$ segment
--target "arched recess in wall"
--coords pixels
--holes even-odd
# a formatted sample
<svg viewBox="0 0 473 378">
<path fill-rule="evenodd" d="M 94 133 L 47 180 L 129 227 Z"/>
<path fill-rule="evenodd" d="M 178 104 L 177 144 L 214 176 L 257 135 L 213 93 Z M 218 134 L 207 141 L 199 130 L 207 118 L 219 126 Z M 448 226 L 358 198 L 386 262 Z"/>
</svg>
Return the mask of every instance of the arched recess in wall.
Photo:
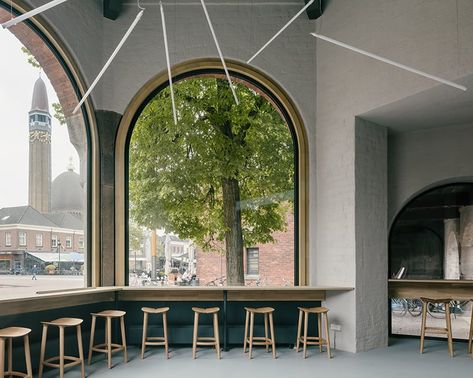
<svg viewBox="0 0 473 378">
<path fill-rule="evenodd" d="M 389 234 L 389 278 L 393 278 L 404 266 L 405 270 L 403 278 L 410 279 L 460 279 L 473 277 L 473 261 L 470 255 L 473 251 L 473 183 L 461 180 L 451 180 L 447 183 L 438 183 L 425 188 L 408 201 L 394 219 Z"/>
<path fill-rule="evenodd" d="M 62 109 L 65 124 L 68 130 L 70 142 L 74 147 L 79 157 L 80 167 L 80 179 L 85 203 L 84 208 L 86 215 L 83 220 L 86 247 L 88 252 L 86 257 L 87 269 L 87 285 L 92 286 L 98 285 L 100 281 L 99 265 L 97 261 L 99 248 L 98 229 L 99 190 L 98 139 L 93 108 L 90 101 L 86 101 L 80 112 L 73 115 L 72 111 L 87 88 L 74 60 L 62 41 L 60 36 L 53 32 L 51 28 L 41 15 L 34 17 L 8 29 L 28 50 L 44 71 L 55 91 Z M 0 22 L 4 22 L 12 17 L 30 11 L 31 7 L 18 0 L 4 1 L 0 0 Z M 51 191 L 54 191 L 54 183 Z M 69 244 L 68 240 L 65 244 Z"/>
<path fill-rule="evenodd" d="M 293 141 L 296 151 L 294 164 L 296 172 L 295 183 L 296 187 L 295 194 L 296 203 L 294 219 L 298 230 L 296 243 L 296 276 L 300 285 L 305 285 L 308 281 L 307 225 L 308 199 L 308 154 L 306 133 L 303 126 L 302 120 L 293 102 L 281 87 L 272 79 L 265 74 L 245 64 L 230 59 L 227 63 L 230 73 L 234 80 L 239 81 L 263 95 L 278 111 L 282 115 L 289 127 L 293 136 Z M 115 168 L 116 210 L 115 224 L 116 268 L 116 285 L 124 285 L 127 281 L 125 274 L 127 269 L 128 233 L 128 180 L 127 173 L 129 140 L 136 120 L 150 100 L 159 92 L 168 86 L 167 71 L 162 71 L 146 83 L 133 98 L 126 110 L 119 127 L 116 142 L 115 158 L 116 164 Z M 192 60 L 176 65 L 172 69 L 174 82 L 192 77 L 221 76 L 223 72 L 221 62 L 216 58 Z"/>
</svg>

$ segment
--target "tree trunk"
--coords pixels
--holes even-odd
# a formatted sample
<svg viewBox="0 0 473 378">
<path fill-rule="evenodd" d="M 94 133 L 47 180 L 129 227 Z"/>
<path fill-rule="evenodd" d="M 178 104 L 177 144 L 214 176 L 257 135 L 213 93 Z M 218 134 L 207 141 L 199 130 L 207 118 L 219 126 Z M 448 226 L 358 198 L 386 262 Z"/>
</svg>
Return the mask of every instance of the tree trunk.
<svg viewBox="0 0 473 378">
<path fill-rule="evenodd" d="M 225 235 L 226 255 L 227 285 L 233 285 L 240 286 L 244 285 L 243 252 L 243 243 L 241 219 L 240 198 L 240 190 L 238 180 L 233 178 L 225 178 L 222 181 L 223 197 L 224 225 L 226 229 Z"/>
</svg>

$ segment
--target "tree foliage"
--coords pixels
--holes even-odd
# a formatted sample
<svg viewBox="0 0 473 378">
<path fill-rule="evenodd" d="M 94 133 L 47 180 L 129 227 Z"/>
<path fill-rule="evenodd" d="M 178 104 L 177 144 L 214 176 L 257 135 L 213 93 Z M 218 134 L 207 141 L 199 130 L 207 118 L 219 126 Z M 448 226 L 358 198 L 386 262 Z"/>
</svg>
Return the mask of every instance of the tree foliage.
<svg viewBox="0 0 473 378">
<path fill-rule="evenodd" d="M 242 84 L 235 85 L 240 104 L 236 105 L 226 82 L 216 78 L 192 78 L 175 83 L 174 88 L 179 122 L 176 126 L 173 121 L 169 88 L 162 90 L 146 106 L 138 118 L 130 142 L 129 157 L 130 213 L 133 221 L 150 228 L 165 228 L 167 232 L 173 232 L 186 239 L 191 239 L 204 249 L 222 249 L 225 234 L 230 226 L 224 222 L 224 201 L 221 183 L 231 178 L 237 185 L 241 201 L 236 205 L 241 212 L 241 227 L 244 245 L 249 246 L 273 241 L 273 232 L 285 229 L 285 218 L 292 200 L 294 183 L 294 153 L 292 137 L 286 123 L 276 109 L 264 97 Z"/>
</svg>

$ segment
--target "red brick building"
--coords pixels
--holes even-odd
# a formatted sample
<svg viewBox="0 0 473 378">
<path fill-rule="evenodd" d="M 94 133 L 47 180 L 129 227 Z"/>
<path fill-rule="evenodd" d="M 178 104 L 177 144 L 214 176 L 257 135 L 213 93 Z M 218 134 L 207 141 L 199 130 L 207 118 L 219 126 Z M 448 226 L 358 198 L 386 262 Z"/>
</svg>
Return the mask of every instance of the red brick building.
<svg viewBox="0 0 473 378">
<path fill-rule="evenodd" d="M 273 234 L 274 239 L 274 243 L 260 244 L 251 247 L 245 248 L 244 264 L 245 280 L 246 285 L 277 286 L 290 286 L 294 285 L 294 237 L 294 215 L 290 212 L 287 216 L 287 225 L 285 231 L 278 231 Z M 196 249 L 196 273 L 200 285 L 216 284 L 215 285 L 225 284 L 224 280 L 226 277 L 225 255 L 215 252 L 205 252 L 200 249 Z"/>
<path fill-rule="evenodd" d="M 30 206 L 0 208 L 0 273 L 21 272 L 28 273 L 35 264 L 41 271 L 47 264 L 61 265 L 61 271 L 68 270 L 72 268 L 79 270 L 84 261 L 84 253 L 85 245 L 82 221 L 77 217 L 71 214 L 63 213 L 43 214 Z"/>
</svg>

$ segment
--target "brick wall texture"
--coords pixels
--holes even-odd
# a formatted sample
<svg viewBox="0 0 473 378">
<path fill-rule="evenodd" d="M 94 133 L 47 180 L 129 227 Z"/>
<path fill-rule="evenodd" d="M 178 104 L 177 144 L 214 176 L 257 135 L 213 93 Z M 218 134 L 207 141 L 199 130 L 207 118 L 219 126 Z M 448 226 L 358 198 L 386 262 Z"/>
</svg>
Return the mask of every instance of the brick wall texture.
<svg viewBox="0 0 473 378">
<path fill-rule="evenodd" d="M 294 283 L 294 243 L 295 239 L 294 232 L 294 217 L 291 212 L 287 217 L 287 226 L 285 231 L 281 231 L 273 233 L 274 243 L 260 244 L 250 247 L 259 249 L 259 274 L 251 276 L 245 275 L 245 284 L 249 286 L 254 286 L 258 284 L 262 286 L 292 286 Z M 218 286 L 221 282 L 221 278 L 225 279 L 226 275 L 225 260 L 225 255 L 215 252 L 207 252 L 197 249 L 196 254 L 196 273 L 199 280 L 199 284 L 203 286 L 214 283 Z M 246 261 L 246 249 L 245 252 L 245 273 L 247 272 Z"/>
</svg>

